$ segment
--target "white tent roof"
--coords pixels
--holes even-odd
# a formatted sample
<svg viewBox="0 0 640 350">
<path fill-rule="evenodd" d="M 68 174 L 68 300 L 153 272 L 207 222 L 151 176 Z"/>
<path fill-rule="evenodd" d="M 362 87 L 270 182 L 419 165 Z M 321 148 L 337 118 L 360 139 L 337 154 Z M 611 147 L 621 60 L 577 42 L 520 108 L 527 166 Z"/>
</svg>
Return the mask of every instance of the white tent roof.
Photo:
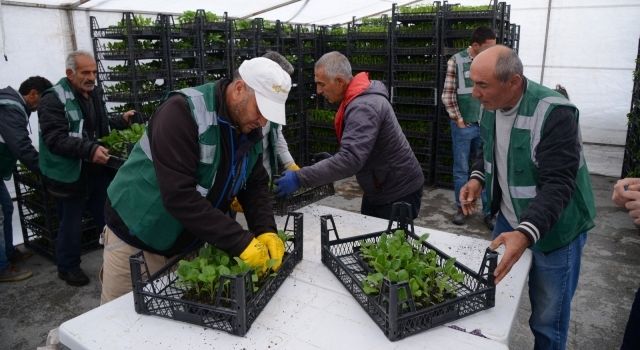
<svg viewBox="0 0 640 350">
<path fill-rule="evenodd" d="M 201 9 L 219 14 L 227 12 L 230 17 L 259 17 L 271 20 L 291 21 L 297 23 L 329 24 L 344 23 L 349 21 L 354 17 L 363 17 L 384 12 L 390 12 L 393 3 L 402 4 L 413 3 L 417 1 L 368 0 L 331 1 L 309 0 L 264 0 L 208 1 L 194 0 L 166 1 L 96 0 L 67 1 L 49 0 L 20 0 L 16 1 L 3 1 L 4 4 L 21 3 L 60 7 L 68 7 L 93 11 L 117 11 L 176 13 L 181 13 L 186 10 Z"/>
</svg>

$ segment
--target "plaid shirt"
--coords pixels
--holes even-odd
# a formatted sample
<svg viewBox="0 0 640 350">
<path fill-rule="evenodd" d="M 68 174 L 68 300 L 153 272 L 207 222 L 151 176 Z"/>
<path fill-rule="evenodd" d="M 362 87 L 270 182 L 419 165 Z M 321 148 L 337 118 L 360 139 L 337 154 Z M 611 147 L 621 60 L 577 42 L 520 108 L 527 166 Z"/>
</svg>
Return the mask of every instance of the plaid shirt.
<svg viewBox="0 0 640 350">
<path fill-rule="evenodd" d="M 455 61 L 455 57 L 451 57 L 448 61 L 447 65 L 447 69 L 446 76 L 443 88 L 443 92 L 441 98 L 443 103 L 446 110 L 449 115 L 449 118 L 455 121 L 458 119 L 462 118 L 458 105 L 457 100 L 457 81 L 456 77 L 457 73 L 457 65 Z M 473 59 L 469 49 L 467 49 L 469 56 Z"/>
</svg>

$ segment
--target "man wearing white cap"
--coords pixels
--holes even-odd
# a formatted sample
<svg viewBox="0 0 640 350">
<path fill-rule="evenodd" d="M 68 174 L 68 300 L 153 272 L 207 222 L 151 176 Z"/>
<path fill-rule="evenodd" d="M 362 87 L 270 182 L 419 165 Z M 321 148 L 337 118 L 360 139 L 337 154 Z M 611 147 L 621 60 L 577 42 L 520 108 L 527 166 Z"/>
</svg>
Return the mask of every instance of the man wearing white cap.
<svg viewBox="0 0 640 350">
<path fill-rule="evenodd" d="M 101 279 L 103 283 L 101 303 L 107 302 L 132 290 L 128 257 L 142 249 L 151 273 L 162 267 L 168 258 L 191 248 L 198 241 L 206 241 L 262 271 L 267 270 L 267 259 L 275 259 L 279 261 L 274 268 L 278 269 L 284 252 L 284 244 L 277 236 L 268 184 L 268 176 L 262 164 L 262 127 L 269 121 L 285 125 L 285 104 L 291 85 L 291 78 L 276 62 L 260 57 L 243 62 L 232 80 L 225 79 L 195 87 L 172 92 L 154 113 L 141 140 L 136 144 L 128 160 L 120 169 L 108 189 L 108 199 L 105 210 L 107 227 L 104 236 L 104 258 Z M 234 196 L 238 197 L 244 207 L 249 231 L 225 214 Z"/>
</svg>

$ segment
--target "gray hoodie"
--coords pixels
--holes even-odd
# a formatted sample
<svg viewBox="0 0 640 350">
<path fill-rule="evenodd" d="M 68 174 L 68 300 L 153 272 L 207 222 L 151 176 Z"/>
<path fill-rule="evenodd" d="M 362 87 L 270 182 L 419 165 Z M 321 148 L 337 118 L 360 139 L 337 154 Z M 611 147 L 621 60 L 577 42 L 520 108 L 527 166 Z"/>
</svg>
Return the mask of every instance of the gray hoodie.
<svg viewBox="0 0 640 350">
<path fill-rule="evenodd" d="M 418 190 L 424 185 L 424 178 L 422 169 L 401 129 L 391 105 L 388 100 L 388 94 L 384 84 L 379 81 L 372 81 L 370 87 L 362 94 L 354 99 L 346 108 L 344 118 L 344 129 L 339 151 L 332 157 L 310 166 L 304 167 L 297 173 L 301 186 L 308 187 L 318 186 L 355 175 L 358 182 L 370 202 L 377 205 L 387 204 Z"/>
</svg>

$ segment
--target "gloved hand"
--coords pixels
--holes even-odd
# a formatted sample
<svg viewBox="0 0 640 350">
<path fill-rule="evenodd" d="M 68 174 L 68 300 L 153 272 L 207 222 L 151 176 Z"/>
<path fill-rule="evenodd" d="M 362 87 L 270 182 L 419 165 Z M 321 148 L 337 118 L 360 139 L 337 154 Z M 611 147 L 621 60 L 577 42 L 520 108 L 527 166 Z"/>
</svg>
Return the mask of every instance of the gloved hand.
<svg viewBox="0 0 640 350">
<path fill-rule="evenodd" d="M 269 258 L 269 252 L 266 246 L 262 242 L 255 238 L 253 238 L 249 244 L 239 256 L 242 260 L 255 269 L 256 271 L 264 273 L 267 269 L 267 261 Z"/>
<path fill-rule="evenodd" d="M 300 170 L 300 167 L 294 162 L 290 164 L 287 168 L 287 170 L 293 171 L 297 171 Z"/>
<path fill-rule="evenodd" d="M 234 197 L 230 205 L 231 210 L 232 210 L 237 213 L 239 213 L 237 212 L 243 213 L 243 209 L 237 198 L 238 197 Z"/>
<path fill-rule="evenodd" d="M 267 232 L 258 236 L 257 239 L 259 241 L 265 246 L 266 246 L 269 252 L 270 258 L 277 260 L 277 263 L 273 266 L 273 270 L 276 271 L 280 268 L 285 250 L 284 243 L 275 232 Z"/>
<path fill-rule="evenodd" d="M 286 170 L 280 178 L 276 180 L 276 197 L 284 197 L 288 196 L 298 190 L 300 186 L 299 180 L 297 175 L 295 171 Z"/>
</svg>

